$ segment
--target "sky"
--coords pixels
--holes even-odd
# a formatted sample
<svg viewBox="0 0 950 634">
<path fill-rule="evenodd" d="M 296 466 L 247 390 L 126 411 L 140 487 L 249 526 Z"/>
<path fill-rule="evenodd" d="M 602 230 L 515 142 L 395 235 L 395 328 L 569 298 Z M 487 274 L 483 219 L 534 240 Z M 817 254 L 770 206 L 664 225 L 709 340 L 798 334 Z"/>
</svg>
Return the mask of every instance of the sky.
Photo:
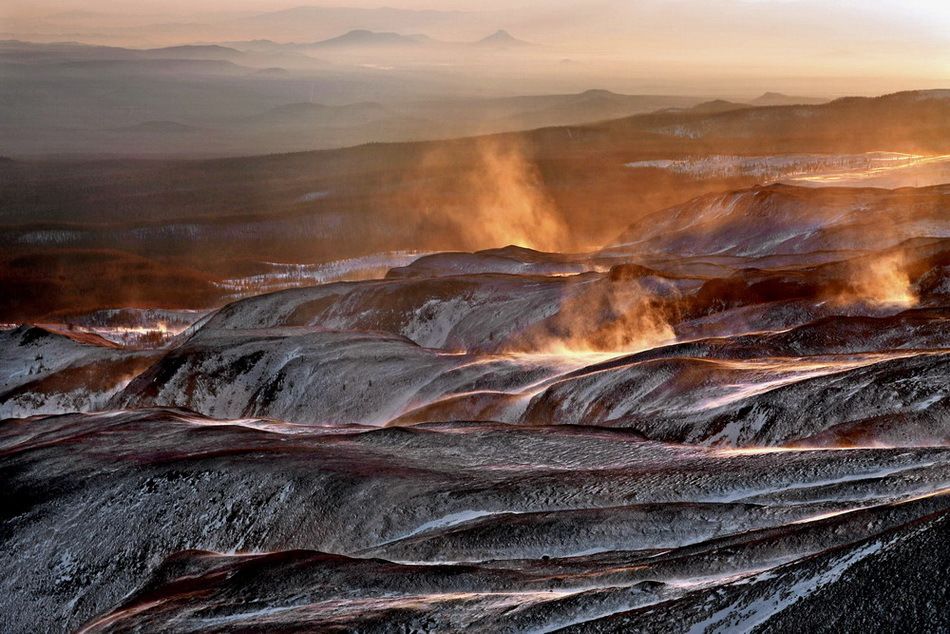
<svg viewBox="0 0 950 634">
<path fill-rule="evenodd" d="M 196 13 L 243 11 L 271 11 L 300 6 L 346 6 L 375 8 L 383 6 L 406 9 L 429 10 L 491 10 L 521 8 L 540 10 L 565 7 L 586 7 L 595 10 L 598 6 L 610 4 L 645 5 L 651 3 L 640 0 L 603 1 L 553 0 L 149 0 L 9 0 L 3 4 L 8 12 L 41 15 L 64 11 L 78 11 L 142 14 L 186 15 Z M 800 0 L 732 0 L 732 4 L 801 6 L 822 5 L 829 7 L 844 7 L 857 11 L 868 10 L 894 14 L 907 14 L 929 22 L 950 20 L 950 4 L 943 0 L 826 0 L 817 3 Z M 679 0 L 666 0 L 664 4 L 677 5 L 690 4 Z M 706 4 L 723 4 L 722 0 L 709 0 Z"/>
<path fill-rule="evenodd" d="M 665 14 L 671 27 L 697 16 L 711 21 L 703 28 L 690 25 L 689 32 L 721 31 L 723 18 L 754 30 L 780 23 L 787 36 L 808 38 L 805 28 L 818 29 L 815 35 L 830 32 L 885 39 L 895 32 L 950 43 L 950 2 L 944 0 L 561 0 L 134 0 L 7 0 L 0 4 L 0 21 L 14 23 L 24 17 L 40 19 L 65 12 L 100 13 L 142 17 L 146 19 L 183 21 L 224 19 L 238 13 L 261 13 L 301 6 L 346 6 L 372 8 L 384 6 L 402 9 L 453 10 L 476 12 L 495 12 L 534 16 L 540 26 L 562 20 L 573 21 L 580 37 L 597 38 L 598 28 L 607 25 L 620 32 L 635 32 L 638 20 Z M 599 20 L 597 16 L 622 18 L 618 23 Z"/>
<path fill-rule="evenodd" d="M 254 16 L 299 6 L 336 6 L 463 11 L 458 17 L 376 24 L 365 28 L 421 33 L 444 40 L 472 40 L 504 27 L 517 36 L 563 52 L 565 57 L 585 55 L 606 67 L 627 68 L 640 75 L 677 73 L 685 78 L 706 76 L 803 78 L 845 78 L 865 80 L 871 91 L 878 80 L 882 91 L 906 85 L 950 86 L 950 1 L 946 0 L 253 0 L 6 0 L 0 9 L 0 37 L 42 41 L 67 40 L 136 47 L 263 38 L 279 41 L 312 41 L 341 34 L 341 29 L 362 27 L 357 21 L 307 24 L 273 22 L 264 30 Z M 825 93 L 834 92 L 825 80 Z"/>
</svg>

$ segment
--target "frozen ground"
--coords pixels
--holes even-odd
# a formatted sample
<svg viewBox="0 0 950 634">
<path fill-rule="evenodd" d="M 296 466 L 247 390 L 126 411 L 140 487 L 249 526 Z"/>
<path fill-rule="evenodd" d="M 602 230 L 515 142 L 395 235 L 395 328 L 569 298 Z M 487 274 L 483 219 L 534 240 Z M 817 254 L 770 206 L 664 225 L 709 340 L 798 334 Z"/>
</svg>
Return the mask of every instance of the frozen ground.
<svg viewBox="0 0 950 634">
<path fill-rule="evenodd" d="M 627 632 L 946 631 L 950 497 L 950 219 L 947 186 L 894 190 L 771 186 L 700 197 L 619 231 L 615 243 L 596 253 L 565 255 L 511 247 L 473 253 L 384 254 L 317 267 L 278 265 L 262 277 L 235 283 L 236 295 L 291 281 L 294 288 L 246 297 L 207 314 L 157 310 L 116 310 L 75 317 L 72 325 L 17 326 L 0 332 L 0 613 L 4 631 L 174 632 L 319 631 Z"/>
<path fill-rule="evenodd" d="M 747 156 L 725 155 L 698 156 L 694 158 L 642 160 L 626 163 L 626 167 L 632 169 L 662 169 L 699 178 L 717 178 L 737 176 L 752 176 L 760 178 L 763 183 L 782 182 L 801 186 L 824 187 L 881 187 L 892 188 L 908 186 L 921 187 L 945 183 L 950 179 L 950 155 L 922 155 L 888 152 L 870 152 L 859 154 L 794 154 Z"/>
</svg>

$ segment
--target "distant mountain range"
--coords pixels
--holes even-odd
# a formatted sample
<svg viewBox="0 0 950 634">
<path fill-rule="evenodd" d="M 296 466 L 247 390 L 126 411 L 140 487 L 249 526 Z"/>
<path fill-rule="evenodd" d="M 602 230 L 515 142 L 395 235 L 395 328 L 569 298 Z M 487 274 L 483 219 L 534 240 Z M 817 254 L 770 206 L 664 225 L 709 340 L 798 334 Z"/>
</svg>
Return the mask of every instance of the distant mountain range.
<svg viewBox="0 0 950 634">
<path fill-rule="evenodd" d="M 815 105 L 825 103 L 826 99 L 796 96 L 791 96 L 776 92 L 767 92 L 750 101 L 750 105 L 762 106 L 799 105 Z"/>
<path fill-rule="evenodd" d="M 486 64 L 465 65 L 465 58 L 497 56 L 500 66 L 532 45 L 502 30 L 477 40 L 449 43 L 421 35 L 359 29 L 313 43 L 281 43 L 266 39 L 139 49 L 87 45 L 71 42 L 44 44 L 0 40 L 0 129 L 6 154 L 64 153 L 136 155 L 146 146 L 152 154 L 215 156 L 332 148 L 364 143 L 427 140 L 600 122 L 648 113 L 662 115 L 653 126 L 662 134 L 703 135 L 703 128 L 664 120 L 665 115 L 709 116 L 758 107 L 817 103 L 824 100 L 769 92 L 749 100 L 709 101 L 693 96 L 627 94 L 601 89 L 552 93 L 513 76 L 507 85 L 481 86 L 479 73 Z M 56 107 L 32 87 L 41 80 L 70 96 L 70 108 Z M 420 65 L 394 62 L 391 68 L 371 65 L 391 59 L 441 60 L 452 64 Z M 538 53 L 524 56 L 541 58 L 549 72 L 560 65 L 558 54 L 546 56 L 547 47 L 537 46 Z"/>
<path fill-rule="evenodd" d="M 516 48 L 520 47 L 533 46 L 531 43 L 515 38 L 507 30 L 499 30 L 494 33 L 482 39 L 475 43 L 475 46 L 495 48 Z"/>
<path fill-rule="evenodd" d="M 296 49 L 325 48 L 375 48 L 398 47 L 420 47 L 424 46 L 441 47 L 476 47 L 486 49 L 505 49 L 530 47 L 534 45 L 514 37 L 507 30 L 499 30 L 475 42 L 450 42 L 435 39 L 423 34 L 401 34 L 394 32 L 378 32 L 366 29 L 354 29 L 340 36 L 307 44 L 288 45 Z M 233 45 L 240 47 L 240 42 Z"/>
<path fill-rule="evenodd" d="M 245 72 L 252 72 L 262 67 L 271 68 L 287 65 L 299 65 L 303 60 L 312 65 L 320 61 L 296 52 L 290 47 L 284 47 L 268 41 L 260 41 L 255 45 L 243 46 L 240 50 L 233 46 L 218 44 L 196 44 L 144 49 L 138 49 L 84 44 L 75 42 L 34 43 L 15 40 L 0 41 L 0 62 L 14 62 L 18 64 L 87 64 L 92 62 L 125 63 L 127 67 L 133 62 L 180 61 L 182 67 L 193 62 L 207 66 L 209 62 L 228 63 L 244 67 Z"/>
<path fill-rule="evenodd" d="M 691 112 L 706 114 L 712 114 L 753 107 L 783 106 L 796 105 L 816 105 L 827 103 L 829 99 L 810 97 L 791 96 L 775 92 L 767 92 L 762 95 L 746 102 L 737 102 L 720 99 L 703 102 L 689 108 Z"/>
<path fill-rule="evenodd" d="M 413 35 L 404 35 L 393 32 L 375 32 L 363 29 L 356 29 L 336 37 L 299 46 L 296 48 L 340 48 L 363 47 L 388 47 L 417 46 L 436 42 L 427 36 L 419 34 Z"/>
</svg>

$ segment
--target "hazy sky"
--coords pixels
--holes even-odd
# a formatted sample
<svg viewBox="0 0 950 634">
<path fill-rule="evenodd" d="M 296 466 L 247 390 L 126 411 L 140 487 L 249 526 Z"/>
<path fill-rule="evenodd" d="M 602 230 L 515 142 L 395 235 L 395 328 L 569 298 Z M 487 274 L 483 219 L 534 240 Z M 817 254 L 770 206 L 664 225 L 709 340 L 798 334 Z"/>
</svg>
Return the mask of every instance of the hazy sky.
<svg viewBox="0 0 950 634">
<path fill-rule="evenodd" d="M 561 7 L 579 7 L 594 10 L 599 6 L 611 4 L 626 4 L 634 7 L 655 3 L 635 0 L 603 1 L 551 0 L 146 0 L 9 0 L 3 3 L 9 11 L 18 13 L 43 14 L 76 10 L 131 14 L 173 14 L 186 15 L 198 12 L 227 11 L 269 11 L 301 6 L 346 6 L 374 8 L 384 6 L 407 9 L 470 10 L 529 8 L 540 10 Z M 939 28 L 935 20 L 941 20 L 945 28 L 950 17 L 950 4 L 944 0 L 825 0 L 821 2 L 810 2 L 799 0 L 707 0 L 701 4 L 804 5 L 813 11 L 817 7 L 850 7 L 857 11 L 880 11 L 886 13 L 914 16 Z M 679 5 L 700 4 L 678 0 L 663 0 L 662 4 Z"/>
<path fill-rule="evenodd" d="M 509 14 L 519 23 L 535 19 L 538 32 L 547 28 L 574 29 L 578 38 L 598 38 L 604 28 L 617 33 L 638 33 L 638 23 L 653 24 L 659 21 L 668 28 L 702 36 L 738 27 L 746 29 L 750 38 L 762 30 L 790 39 L 817 40 L 830 35 L 847 39 L 888 40 L 894 37 L 916 37 L 950 46 L 950 0 L 535 0 L 134 0 L 7 0 L 0 4 L 0 31 L 6 31 L 4 23 L 18 29 L 22 18 L 31 16 L 31 28 L 48 16 L 61 27 L 68 16 L 56 15 L 65 12 L 87 12 L 135 16 L 142 20 L 211 22 L 228 19 L 237 13 L 261 13 L 301 6 L 352 7 L 375 8 L 383 6 L 407 9 L 456 10 L 496 14 L 500 22 Z M 942 56 L 950 55 L 946 47 Z"/>
<path fill-rule="evenodd" d="M 930 87 L 950 84 L 950 0 L 586 0 L 315 0 L 12 0 L 0 1 L 0 37 L 45 41 L 70 40 L 138 47 L 262 38 L 280 41 L 312 41 L 337 35 L 347 27 L 422 33 L 438 38 L 472 40 L 501 27 L 571 58 L 585 54 L 603 60 L 603 67 L 627 68 L 639 76 L 680 74 L 685 78 L 711 75 L 741 77 L 825 78 L 824 94 L 840 93 L 826 79 L 837 77 L 866 81 L 869 92 L 878 81 L 882 91 L 913 86 Z M 356 20 L 348 22 L 262 22 L 250 16 L 304 5 L 310 6 L 421 9 L 465 11 L 465 15 L 365 25 Z M 853 82 L 841 90 L 855 90 Z"/>
</svg>

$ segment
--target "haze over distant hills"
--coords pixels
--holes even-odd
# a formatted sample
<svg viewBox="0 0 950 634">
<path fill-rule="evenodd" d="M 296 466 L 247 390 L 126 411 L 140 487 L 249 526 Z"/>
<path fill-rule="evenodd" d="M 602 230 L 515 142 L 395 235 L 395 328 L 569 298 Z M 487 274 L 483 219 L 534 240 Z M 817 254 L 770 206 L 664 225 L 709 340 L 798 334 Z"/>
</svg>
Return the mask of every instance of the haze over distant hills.
<svg viewBox="0 0 950 634">
<path fill-rule="evenodd" d="M 381 47 L 404 46 L 418 46 L 433 42 L 429 37 L 422 35 L 403 35 L 392 32 L 375 32 L 363 29 L 357 29 L 333 38 L 300 46 L 304 48 L 343 47 Z"/>
<path fill-rule="evenodd" d="M 9 11 L 0 27 L 0 37 L 43 42 L 67 40 L 139 48 L 192 44 L 269 40 L 279 43 L 313 43 L 335 38 L 354 30 L 426 36 L 437 42 L 474 42 L 490 36 L 485 48 L 518 50 L 524 57 L 516 64 L 520 79 L 533 81 L 546 72 L 547 85 L 537 84 L 516 92 L 574 92 L 593 85 L 627 93 L 701 94 L 723 97 L 773 90 L 795 95 L 879 94 L 904 89 L 937 87 L 948 79 L 943 58 L 948 45 L 946 30 L 939 28 L 943 14 L 929 15 L 934 3 L 900 3 L 899 10 L 886 11 L 897 0 L 883 0 L 872 8 L 849 0 L 841 3 L 793 2 L 750 2 L 727 0 L 631 3 L 624 0 L 604 0 L 594 10 L 578 2 L 529 0 L 515 8 L 494 2 L 479 3 L 457 0 L 450 8 L 418 10 L 403 2 L 389 7 L 303 6 L 284 8 L 262 0 L 242 0 L 222 6 L 150 0 L 126 6 L 99 0 L 92 12 L 75 0 L 39 0 Z M 523 67 L 527 57 L 537 60 L 550 55 L 553 64 L 568 57 L 582 67 L 588 81 L 553 84 L 554 71 Z M 526 47 L 504 36 L 505 30 L 515 39 L 540 45 L 528 56 Z M 576 74 L 561 63 L 560 76 Z M 756 50 L 755 64 L 749 64 L 748 50 Z M 495 66 L 505 76 L 507 63 Z"/>
<path fill-rule="evenodd" d="M 157 21 L 157 15 L 80 11 L 17 15 L 8 25 L 13 33 L 33 28 L 66 41 L 43 43 L 8 40 L 0 42 L 0 139 L 7 154 L 160 155 L 216 156 L 332 148 L 370 142 L 423 140 L 599 121 L 666 109 L 696 108 L 697 113 L 725 112 L 745 107 L 817 104 L 827 101 L 826 91 L 798 91 L 801 85 L 778 76 L 759 81 L 691 78 L 685 91 L 682 77 L 630 52 L 650 41 L 648 27 L 656 18 L 619 2 L 592 18 L 560 5 L 549 8 L 540 22 L 536 6 L 502 12 L 484 8 L 461 10 L 416 10 L 405 8 L 298 7 L 217 14 L 188 14 L 193 22 Z M 616 36 L 631 15 L 640 16 L 638 37 L 626 40 L 631 50 L 616 47 Z M 580 46 L 576 34 L 595 27 L 601 35 Z M 94 44 L 103 41 L 136 43 L 135 47 Z M 780 7 L 756 7 L 764 15 L 785 10 Z M 692 15 L 683 15 L 684 28 L 695 29 Z M 728 16 L 733 0 L 723 0 L 722 13 Z M 721 22 L 702 7 L 696 13 Z M 851 26 L 861 26 L 868 16 L 858 16 Z M 161 39 L 170 46 L 148 46 Z M 894 30 L 911 28 L 895 22 Z"/>
<path fill-rule="evenodd" d="M 38 44 L 11 40 L 0 42 L 0 129 L 4 152 L 15 155 L 46 155 L 54 153 L 93 155 L 118 154 L 230 155 L 331 148 L 377 141 L 424 140 L 598 121 L 665 109 L 700 108 L 706 111 L 737 108 L 747 104 L 817 103 L 823 99 L 768 94 L 751 101 L 735 99 L 716 104 L 701 96 L 622 93 L 605 89 L 535 92 L 531 80 L 518 79 L 518 68 L 528 63 L 527 73 L 558 62 L 523 61 L 521 51 L 545 50 L 500 31 L 479 40 L 443 43 L 425 36 L 358 30 L 315 43 L 279 43 L 263 40 L 136 49 L 68 43 Z M 477 79 L 500 63 L 512 66 L 511 85 L 504 89 L 494 78 L 488 86 Z M 433 58 L 426 64 L 411 61 L 419 53 Z M 65 97 L 70 107 L 60 107 Z"/>
<path fill-rule="evenodd" d="M 342 48 L 360 49 L 364 48 L 411 47 L 436 47 L 443 48 L 452 47 L 461 48 L 473 46 L 485 49 L 502 49 L 534 46 L 530 43 L 516 38 L 504 30 L 499 30 L 481 39 L 471 42 L 438 40 L 423 34 L 402 34 L 394 32 L 380 32 L 367 29 L 355 29 L 335 37 L 306 44 L 274 44 L 275 47 L 297 49 Z M 259 42 L 251 45 L 260 48 L 263 44 Z M 240 49 L 242 43 L 232 43 Z"/>
<path fill-rule="evenodd" d="M 767 92 L 748 102 L 752 105 L 759 106 L 790 105 L 795 104 L 804 104 L 802 105 L 823 103 L 825 100 L 813 97 L 809 97 L 791 96 L 775 92 Z"/>
<path fill-rule="evenodd" d="M 475 44 L 482 47 L 507 48 L 532 46 L 531 43 L 518 39 L 513 36 L 507 31 L 502 29 L 478 41 Z"/>
</svg>

